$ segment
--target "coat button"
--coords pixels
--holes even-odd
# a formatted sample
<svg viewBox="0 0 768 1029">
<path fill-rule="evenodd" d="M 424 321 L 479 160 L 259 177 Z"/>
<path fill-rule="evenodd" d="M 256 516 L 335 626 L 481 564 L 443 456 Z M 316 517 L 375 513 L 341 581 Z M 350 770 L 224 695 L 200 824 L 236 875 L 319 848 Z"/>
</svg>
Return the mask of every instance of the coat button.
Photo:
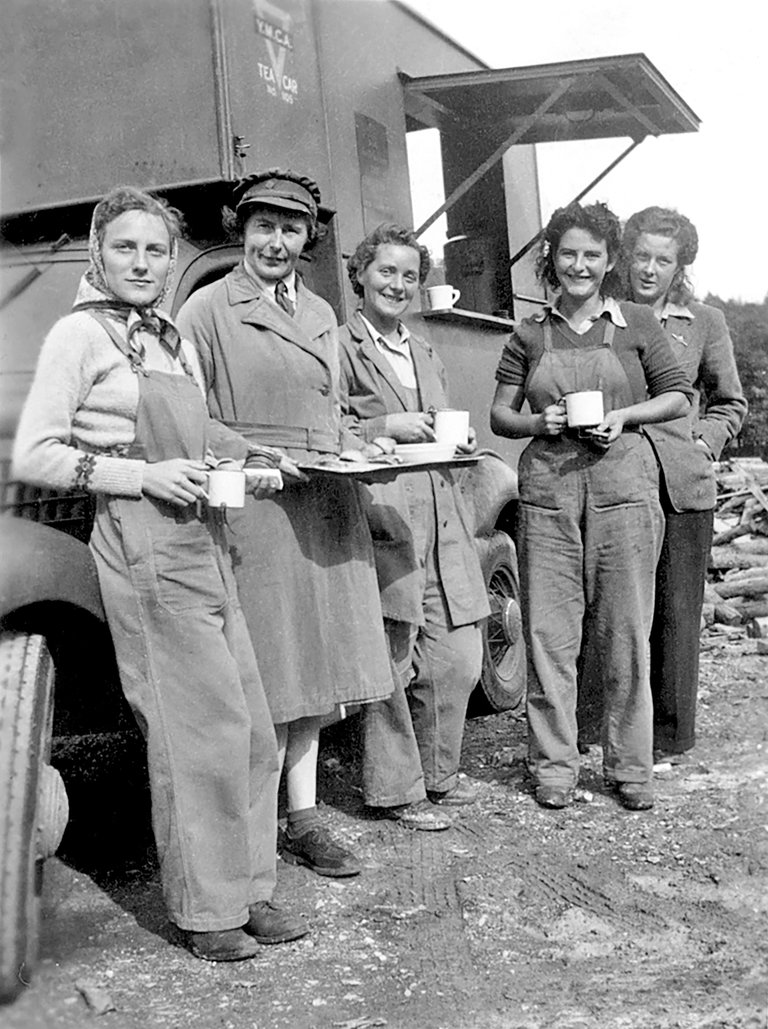
<svg viewBox="0 0 768 1029">
<path fill-rule="evenodd" d="M 319 391 L 322 396 L 328 396 L 330 392 L 329 386 L 325 385 L 321 387 L 320 387 Z"/>
</svg>

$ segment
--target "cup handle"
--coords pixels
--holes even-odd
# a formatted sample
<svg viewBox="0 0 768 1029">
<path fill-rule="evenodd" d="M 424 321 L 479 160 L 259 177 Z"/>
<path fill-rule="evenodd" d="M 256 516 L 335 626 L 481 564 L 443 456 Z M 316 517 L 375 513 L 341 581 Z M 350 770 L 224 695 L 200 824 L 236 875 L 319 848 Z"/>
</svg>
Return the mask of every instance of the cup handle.
<svg viewBox="0 0 768 1029">
<path fill-rule="evenodd" d="M 453 288 L 452 293 L 452 302 L 451 300 L 452 307 L 459 300 L 461 295 L 461 291 L 457 288 Z"/>
</svg>

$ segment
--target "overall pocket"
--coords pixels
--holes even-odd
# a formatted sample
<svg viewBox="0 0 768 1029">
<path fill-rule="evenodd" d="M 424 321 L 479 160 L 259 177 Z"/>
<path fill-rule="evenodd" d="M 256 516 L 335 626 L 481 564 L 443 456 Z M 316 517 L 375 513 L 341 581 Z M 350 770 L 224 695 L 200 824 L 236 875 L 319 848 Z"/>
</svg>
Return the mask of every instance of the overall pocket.
<svg viewBox="0 0 768 1029">
<path fill-rule="evenodd" d="M 215 546 L 207 526 L 197 521 L 190 521 L 176 525 L 151 536 L 151 551 L 157 601 L 170 613 L 184 613 L 198 608 L 212 613 L 221 610 L 228 601 L 228 594 L 216 560 Z"/>
</svg>

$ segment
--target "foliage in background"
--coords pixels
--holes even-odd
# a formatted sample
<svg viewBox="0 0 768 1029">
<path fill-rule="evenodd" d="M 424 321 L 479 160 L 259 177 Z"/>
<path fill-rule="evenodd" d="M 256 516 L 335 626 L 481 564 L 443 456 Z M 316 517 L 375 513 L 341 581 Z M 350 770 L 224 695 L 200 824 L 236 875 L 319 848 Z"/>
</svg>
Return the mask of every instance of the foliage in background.
<svg viewBox="0 0 768 1029">
<path fill-rule="evenodd" d="M 749 403 L 749 412 L 740 436 L 724 452 L 723 457 L 738 454 L 742 456 L 759 456 L 768 461 L 768 295 L 761 304 L 731 300 L 725 301 L 715 295 L 709 294 L 704 302 L 723 310 L 733 341 L 736 360 L 745 394 Z"/>
</svg>

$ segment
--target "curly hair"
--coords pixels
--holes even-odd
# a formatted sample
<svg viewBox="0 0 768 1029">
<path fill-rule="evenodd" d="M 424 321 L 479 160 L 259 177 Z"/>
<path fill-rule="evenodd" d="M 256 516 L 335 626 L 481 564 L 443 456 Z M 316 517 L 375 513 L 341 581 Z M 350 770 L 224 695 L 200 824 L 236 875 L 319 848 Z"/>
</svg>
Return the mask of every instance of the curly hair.
<svg viewBox="0 0 768 1029">
<path fill-rule="evenodd" d="M 576 201 L 555 211 L 543 231 L 535 266 L 538 279 L 554 289 L 560 289 L 560 283 L 556 272 L 554 260 L 563 235 L 572 228 L 579 228 L 605 243 L 609 261 L 615 262 L 613 268 L 607 272 L 600 289 L 601 294 L 608 296 L 620 296 L 624 293 L 623 256 L 621 244 L 621 226 L 618 218 L 605 204 L 598 202 L 583 207 Z"/>
<path fill-rule="evenodd" d="M 666 296 L 673 303 L 684 304 L 690 301 L 694 294 L 692 286 L 686 275 L 686 270 L 695 260 L 698 250 L 698 233 L 692 222 L 674 209 L 651 206 L 633 214 L 627 221 L 624 230 L 622 244 L 626 261 L 630 261 L 639 237 L 643 233 L 668 237 L 676 242 L 678 268 Z"/>
<path fill-rule="evenodd" d="M 384 245 L 404 246 L 414 249 L 419 255 L 419 285 L 423 285 L 432 267 L 432 261 L 428 248 L 419 242 L 413 230 L 394 223 L 383 223 L 371 232 L 360 242 L 347 262 L 348 276 L 355 294 L 362 297 L 364 292 L 358 278 L 358 273 L 363 271 L 374 261 L 379 246 Z"/>
<path fill-rule="evenodd" d="M 236 182 L 233 187 L 231 206 L 222 207 L 222 223 L 225 233 L 231 238 L 239 242 L 243 240 L 245 224 L 252 213 L 252 209 L 236 210 L 238 203 L 248 189 L 260 182 L 275 178 L 284 179 L 298 184 L 308 191 L 318 206 L 321 204 L 321 191 L 316 181 L 308 176 L 297 173 L 289 169 L 272 168 L 248 175 Z M 323 230 L 318 226 L 317 219 L 307 214 L 296 212 L 296 216 L 305 220 L 308 228 L 308 240 L 304 248 L 305 252 L 311 249 L 323 236 Z"/>
<path fill-rule="evenodd" d="M 184 225 L 181 212 L 170 205 L 165 199 L 153 196 L 143 190 L 130 186 L 119 186 L 112 189 L 96 206 L 93 212 L 92 221 L 99 245 L 103 243 L 107 225 L 126 212 L 134 210 L 144 212 L 161 218 L 166 226 L 172 243 L 182 237 Z"/>
</svg>

